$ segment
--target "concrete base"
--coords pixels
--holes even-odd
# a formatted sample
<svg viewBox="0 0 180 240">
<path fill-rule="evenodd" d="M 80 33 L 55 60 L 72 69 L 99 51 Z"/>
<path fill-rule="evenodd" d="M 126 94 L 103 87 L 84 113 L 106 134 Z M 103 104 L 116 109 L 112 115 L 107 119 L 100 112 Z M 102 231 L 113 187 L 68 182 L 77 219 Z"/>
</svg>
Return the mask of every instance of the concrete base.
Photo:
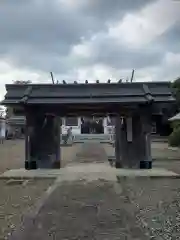
<svg viewBox="0 0 180 240">
<path fill-rule="evenodd" d="M 140 169 L 152 169 L 152 161 L 141 161 L 140 164 Z"/>
<path fill-rule="evenodd" d="M 66 143 L 61 143 L 60 146 L 63 147 L 70 147 L 74 144 L 73 143 L 69 143 L 65 144 Z"/>
<path fill-rule="evenodd" d="M 60 169 L 61 165 L 60 166 L 60 161 L 54 162 L 52 166 L 52 164 L 50 165 L 48 160 L 47 164 L 46 166 L 44 161 L 42 167 L 41 166 L 37 166 L 37 162 L 35 161 L 30 161 L 32 162 L 25 161 L 25 169 L 28 170 L 34 170 L 39 168 L 40 169 L 49 169 L 51 167 L 54 169 Z"/>
<path fill-rule="evenodd" d="M 152 169 L 152 161 L 141 161 L 139 167 L 139 169 Z M 121 164 L 120 162 L 116 162 L 116 157 L 114 156 L 108 156 L 108 160 L 111 166 L 113 166 L 113 162 L 114 163 L 116 168 L 122 168 Z"/>
<path fill-rule="evenodd" d="M 122 168 L 122 166 L 120 162 L 115 162 L 115 167 L 118 169 Z"/>
<path fill-rule="evenodd" d="M 0 174 L 0 179 L 7 179 L 11 178 L 16 179 L 22 178 L 20 179 L 43 178 L 56 178 L 67 181 L 76 180 L 80 178 L 85 179 L 104 179 L 116 181 L 117 177 L 119 178 L 124 177 L 139 177 L 162 178 L 180 178 L 180 175 L 162 168 L 144 169 L 146 170 L 134 169 L 118 169 L 110 167 L 108 164 L 101 163 L 89 164 L 79 164 L 68 166 L 64 168 L 60 169 L 40 169 L 34 170 L 16 169 L 7 171 L 1 175 Z"/>
<path fill-rule="evenodd" d="M 30 161 L 32 162 L 25 161 L 25 168 L 26 170 L 37 169 L 37 166 L 36 161 Z"/>
</svg>

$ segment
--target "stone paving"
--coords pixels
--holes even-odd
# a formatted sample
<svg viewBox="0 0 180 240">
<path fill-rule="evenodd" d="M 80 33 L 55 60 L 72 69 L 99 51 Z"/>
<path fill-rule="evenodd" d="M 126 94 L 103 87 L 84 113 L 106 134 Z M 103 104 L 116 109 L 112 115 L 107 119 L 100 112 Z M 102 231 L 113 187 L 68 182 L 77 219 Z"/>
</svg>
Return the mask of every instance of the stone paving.
<svg viewBox="0 0 180 240">
<path fill-rule="evenodd" d="M 74 163 L 98 163 L 107 162 L 107 155 L 104 148 L 99 146 L 102 146 L 97 142 L 90 142 L 92 143 L 87 143 L 81 144 L 81 146 L 79 150 L 76 155 L 75 160 L 74 158 Z"/>
</svg>

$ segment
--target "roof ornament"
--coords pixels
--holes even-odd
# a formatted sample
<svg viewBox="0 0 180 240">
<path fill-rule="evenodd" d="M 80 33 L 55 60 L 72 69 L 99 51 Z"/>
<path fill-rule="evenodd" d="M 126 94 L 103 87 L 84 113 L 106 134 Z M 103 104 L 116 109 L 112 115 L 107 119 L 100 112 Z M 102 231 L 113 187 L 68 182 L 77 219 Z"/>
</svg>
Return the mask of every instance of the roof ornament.
<svg viewBox="0 0 180 240">
<path fill-rule="evenodd" d="M 53 84 L 55 84 L 53 73 L 54 72 L 50 72 L 52 83 Z"/>
<path fill-rule="evenodd" d="M 134 74 L 135 70 L 133 68 L 131 78 L 130 82 L 132 83 L 134 78 Z"/>
<path fill-rule="evenodd" d="M 22 98 L 21 98 L 20 102 L 25 104 L 28 100 L 29 96 L 31 93 L 33 88 L 31 87 L 33 86 L 28 86 L 25 90 Z"/>
<path fill-rule="evenodd" d="M 154 101 L 154 97 L 153 97 L 151 92 L 147 84 L 144 83 L 142 86 L 145 94 L 145 96 L 148 101 L 149 102 L 153 102 Z"/>
</svg>

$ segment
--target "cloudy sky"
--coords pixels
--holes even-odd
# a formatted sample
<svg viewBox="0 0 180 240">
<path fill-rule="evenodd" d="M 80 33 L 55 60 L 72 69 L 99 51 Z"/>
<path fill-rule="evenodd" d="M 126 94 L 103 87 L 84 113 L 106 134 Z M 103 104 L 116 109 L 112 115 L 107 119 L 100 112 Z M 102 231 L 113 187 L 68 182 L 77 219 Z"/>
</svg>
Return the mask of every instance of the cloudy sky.
<svg viewBox="0 0 180 240">
<path fill-rule="evenodd" d="M 110 78 L 114 81 L 122 78 L 126 80 L 131 73 L 133 67 L 135 70 L 135 81 L 155 81 L 172 80 L 180 75 L 180 0 L 65 0 L 5 0 L 0 2 L 0 98 L 2 99 L 5 92 L 4 83 L 10 83 L 14 80 L 31 80 L 34 82 L 51 82 L 49 74 L 51 70 L 59 81 L 64 79 L 69 82 L 76 80 L 81 81 L 89 80 L 94 81 L 98 79 L 103 82 Z"/>
</svg>

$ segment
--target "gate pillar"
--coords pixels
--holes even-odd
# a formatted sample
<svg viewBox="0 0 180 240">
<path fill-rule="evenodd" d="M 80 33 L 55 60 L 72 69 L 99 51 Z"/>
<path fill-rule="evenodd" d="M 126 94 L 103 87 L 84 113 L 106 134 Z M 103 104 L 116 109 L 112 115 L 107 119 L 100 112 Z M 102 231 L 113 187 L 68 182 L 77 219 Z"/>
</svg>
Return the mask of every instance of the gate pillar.
<svg viewBox="0 0 180 240">
<path fill-rule="evenodd" d="M 60 149 L 60 121 L 59 117 L 44 114 L 40 113 L 26 113 L 26 122 L 25 145 L 25 168 L 27 169 L 46 168 L 51 169 L 56 168 L 60 168 L 60 160 L 61 156 Z"/>
<path fill-rule="evenodd" d="M 147 116 L 143 115 L 144 116 L 136 115 L 132 115 L 132 116 L 124 118 L 121 121 L 120 117 L 116 117 L 115 132 L 115 148 L 116 164 L 116 168 L 152 168 L 151 145 L 151 139 L 150 141 L 151 133 L 151 129 L 150 120 Z"/>
</svg>

